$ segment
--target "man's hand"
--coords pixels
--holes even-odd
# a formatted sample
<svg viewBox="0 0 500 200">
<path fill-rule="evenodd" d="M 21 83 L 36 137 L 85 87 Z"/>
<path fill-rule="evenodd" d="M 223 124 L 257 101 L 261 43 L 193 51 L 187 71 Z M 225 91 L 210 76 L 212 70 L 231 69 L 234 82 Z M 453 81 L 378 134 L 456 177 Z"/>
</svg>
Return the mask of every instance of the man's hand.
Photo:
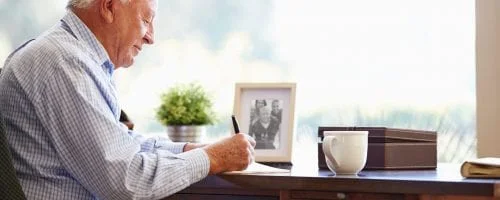
<svg viewBox="0 0 500 200">
<path fill-rule="evenodd" d="M 255 140 L 246 134 L 240 133 L 224 139 L 212 144 L 205 146 L 204 149 L 207 153 L 209 157 L 210 161 L 210 174 L 216 174 L 221 172 L 243 170 L 247 168 L 249 164 L 254 161 L 254 154 Z"/>
</svg>

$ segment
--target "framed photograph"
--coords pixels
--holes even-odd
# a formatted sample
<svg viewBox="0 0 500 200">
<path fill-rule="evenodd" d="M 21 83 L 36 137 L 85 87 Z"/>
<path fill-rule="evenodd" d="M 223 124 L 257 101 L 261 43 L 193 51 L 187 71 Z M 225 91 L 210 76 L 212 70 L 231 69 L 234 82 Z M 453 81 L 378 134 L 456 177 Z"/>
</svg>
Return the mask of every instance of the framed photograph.
<svg viewBox="0 0 500 200">
<path fill-rule="evenodd" d="M 255 158 L 257 162 L 291 163 L 292 145 L 294 136 L 296 83 L 236 83 L 235 90 L 234 115 L 238 118 L 240 126 L 240 131 L 248 134 L 255 139 L 256 143 L 255 152 Z"/>
</svg>

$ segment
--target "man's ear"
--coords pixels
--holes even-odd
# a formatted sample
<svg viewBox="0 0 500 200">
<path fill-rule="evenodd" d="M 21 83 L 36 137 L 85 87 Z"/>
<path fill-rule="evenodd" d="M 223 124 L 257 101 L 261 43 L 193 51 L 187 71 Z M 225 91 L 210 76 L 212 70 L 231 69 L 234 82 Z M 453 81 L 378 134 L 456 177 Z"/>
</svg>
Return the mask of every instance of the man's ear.
<svg viewBox="0 0 500 200">
<path fill-rule="evenodd" d="M 112 23 L 114 20 L 115 15 L 114 5 L 112 4 L 115 4 L 115 0 L 101 0 L 99 4 L 99 9 L 101 17 L 103 18 L 106 23 Z"/>
</svg>

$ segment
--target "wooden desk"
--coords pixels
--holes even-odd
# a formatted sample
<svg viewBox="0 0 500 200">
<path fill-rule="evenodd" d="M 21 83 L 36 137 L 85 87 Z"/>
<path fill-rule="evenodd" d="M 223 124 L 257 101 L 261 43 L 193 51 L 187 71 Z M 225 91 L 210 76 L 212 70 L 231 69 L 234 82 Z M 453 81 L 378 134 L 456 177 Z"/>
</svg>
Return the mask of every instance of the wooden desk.
<svg viewBox="0 0 500 200">
<path fill-rule="evenodd" d="M 363 171 L 357 176 L 335 176 L 330 171 L 318 169 L 314 167 L 306 167 L 294 166 L 289 174 L 229 175 L 210 176 L 173 196 L 167 199 L 247 199 L 385 199 L 437 199 L 441 200 L 452 199 L 471 199 L 475 200 L 500 199 L 500 179 L 463 179 L 459 173 L 459 165 L 440 164 L 436 170 L 414 170 L 380 171 Z"/>
</svg>

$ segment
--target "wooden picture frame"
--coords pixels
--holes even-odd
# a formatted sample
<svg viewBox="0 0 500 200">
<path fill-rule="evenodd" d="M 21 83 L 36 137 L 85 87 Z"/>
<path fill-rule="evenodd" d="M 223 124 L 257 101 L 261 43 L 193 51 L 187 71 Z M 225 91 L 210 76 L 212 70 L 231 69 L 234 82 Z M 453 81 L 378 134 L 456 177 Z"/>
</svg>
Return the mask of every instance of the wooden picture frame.
<svg viewBox="0 0 500 200">
<path fill-rule="evenodd" d="M 235 87 L 234 110 L 234 114 L 240 122 L 240 128 L 241 132 L 248 134 L 256 140 L 255 156 L 256 162 L 275 163 L 287 163 L 291 164 L 293 139 L 294 138 L 295 118 L 296 83 L 236 83 Z"/>
</svg>

